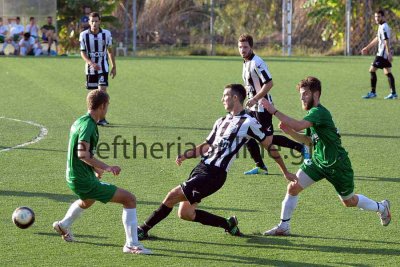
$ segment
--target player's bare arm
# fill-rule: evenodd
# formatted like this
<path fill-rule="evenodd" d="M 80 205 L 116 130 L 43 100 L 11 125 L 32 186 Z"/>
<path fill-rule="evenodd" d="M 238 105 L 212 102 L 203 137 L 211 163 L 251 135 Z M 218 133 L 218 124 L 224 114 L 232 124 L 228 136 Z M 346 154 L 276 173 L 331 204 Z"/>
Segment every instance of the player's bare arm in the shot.
<path fill-rule="evenodd" d="M 276 116 L 279 120 L 292 129 L 297 132 L 311 127 L 312 123 L 308 121 L 304 120 L 297 120 L 290 117 L 277 110 L 273 105 L 268 102 L 270 101 L 264 100 L 266 101 L 262 101 L 262 104 L 265 109 L 271 114 Z"/>
<path fill-rule="evenodd" d="M 78 144 L 78 149 L 77 147 L 78 154 L 78 158 L 87 164 L 95 168 L 96 169 L 104 170 L 104 171 L 113 173 L 113 175 L 119 175 L 119 174 L 121 170 L 119 166 L 110 166 L 99 160 L 94 157 L 95 156 L 91 154 L 90 150 L 90 143 L 88 143 L 84 141 L 80 141 Z"/>
<path fill-rule="evenodd" d="M 388 61 L 391 62 L 392 62 L 393 58 L 390 50 L 389 41 L 388 39 L 384 40 L 385 48 L 385 49 L 388 56 Z"/>
<path fill-rule="evenodd" d="M 179 167 L 181 165 L 184 160 L 191 158 L 196 158 L 200 156 L 205 154 L 208 150 L 210 146 L 211 145 L 206 142 L 205 142 L 201 144 L 192 149 L 185 151 L 182 155 L 178 155 L 176 159 L 176 163 Z"/>
<path fill-rule="evenodd" d="M 99 65 L 94 62 L 92 62 L 85 52 L 86 51 L 81 51 L 81 56 L 82 58 L 89 66 L 95 70 L 99 70 L 101 69 Z"/>
<path fill-rule="evenodd" d="M 308 136 L 295 131 L 290 127 L 282 122 L 279 123 L 279 128 L 284 132 L 290 136 L 298 142 L 302 143 L 308 146 L 310 146 L 312 145 L 312 141 L 310 137 Z"/>
<path fill-rule="evenodd" d="M 371 48 L 378 44 L 378 39 L 376 36 L 368 45 L 364 47 L 361 51 L 362 54 L 367 54 L 370 48 Z"/>
<path fill-rule="evenodd" d="M 266 137 L 261 143 L 266 150 L 267 150 L 269 155 L 273 158 L 278 165 L 285 178 L 289 181 L 293 181 L 293 182 L 297 181 L 297 178 L 295 174 L 291 173 L 288 171 L 286 166 L 277 149 L 271 143 L 271 138 Z"/>
<path fill-rule="evenodd" d="M 110 73 L 110 74 L 113 79 L 116 75 L 116 64 L 114 55 L 112 51 L 112 48 L 110 47 L 109 46 L 107 50 L 108 56 L 112 64 L 112 67 Z"/>
<path fill-rule="evenodd" d="M 261 90 L 252 98 L 247 101 L 246 105 L 247 107 L 251 107 L 255 105 L 258 101 L 267 95 L 273 86 L 273 82 L 272 80 L 262 86 Z"/>

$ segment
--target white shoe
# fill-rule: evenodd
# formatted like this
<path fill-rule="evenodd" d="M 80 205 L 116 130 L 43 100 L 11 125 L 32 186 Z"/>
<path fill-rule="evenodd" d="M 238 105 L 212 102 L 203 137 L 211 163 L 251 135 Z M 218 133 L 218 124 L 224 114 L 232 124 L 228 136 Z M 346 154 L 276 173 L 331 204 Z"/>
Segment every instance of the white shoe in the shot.
<path fill-rule="evenodd" d="M 129 247 L 125 245 L 123 248 L 123 252 L 125 253 L 136 254 L 143 254 L 147 255 L 152 254 L 152 251 L 148 249 L 144 248 L 144 246 L 143 245 L 139 245 L 131 247 Z"/>
<path fill-rule="evenodd" d="M 380 217 L 381 223 L 384 226 L 388 226 L 391 220 L 390 205 L 390 204 L 389 200 L 384 200 L 380 202 L 379 203 L 384 207 L 384 211 L 381 213 L 382 212 L 377 212 L 379 217 Z"/>
<path fill-rule="evenodd" d="M 272 236 L 289 236 L 290 234 L 290 227 L 284 228 L 282 226 L 278 225 L 273 228 L 264 232 L 263 235 Z"/>
<path fill-rule="evenodd" d="M 76 241 L 70 229 L 64 228 L 62 226 L 60 222 L 58 221 L 57 221 L 53 223 L 53 228 L 57 233 L 61 235 L 62 239 L 67 242 L 74 242 Z"/>

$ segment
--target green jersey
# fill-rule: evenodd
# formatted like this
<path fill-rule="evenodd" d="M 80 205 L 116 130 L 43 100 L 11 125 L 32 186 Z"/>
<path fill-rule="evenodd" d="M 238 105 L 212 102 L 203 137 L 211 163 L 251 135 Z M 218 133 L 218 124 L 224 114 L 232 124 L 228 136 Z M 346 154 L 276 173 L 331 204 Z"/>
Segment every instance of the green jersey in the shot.
<path fill-rule="evenodd" d="M 90 144 L 89 152 L 93 155 L 96 153 L 96 149 L 99 137 L 97 125 L 94 119 L 88 113 L 76 120 L 71 127 L 69 137 L 69 143 L 67 160 L 66 179 L 69 187 L 74 191 L 85 193 L 90 191 L 98 182 L 97 178 L 92 167 L 78 158 L 78 142 L 84 141 Z"/>
<path fill-rule="evenodd" d="M 314 147 L 314 151 L 312 157 L 314 162 L 321 167 L 329 167 L 335 164 L 340 157 L 347 156 L 347 152 L 345 150 L 342 146 L 340 136 L 331 116 L 330 112 L 323 106 L 320 103 L 319 105 L 310 109 L 307 114 L 303 119 L 310 122 L 314 125 L 306 130 L 306 135 L 310 136 Z"/>

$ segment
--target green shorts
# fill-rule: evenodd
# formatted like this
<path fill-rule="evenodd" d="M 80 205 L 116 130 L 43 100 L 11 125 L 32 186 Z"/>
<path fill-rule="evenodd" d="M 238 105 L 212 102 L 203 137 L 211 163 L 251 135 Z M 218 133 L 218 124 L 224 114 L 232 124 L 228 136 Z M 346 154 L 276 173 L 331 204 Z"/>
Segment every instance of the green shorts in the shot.
<path fill-rule="evenodd" d="M 5 41 L 5 37 L 0 35 L 0 43 L 4 43 Z"/>
<path fill-rule="evenodd" d="M 69 186 L 72 191 L 82 200 L 91 199 L 102 202 L 102 203 L 106 203 L 110 201 L 114 195 L 117 189 L 118 188 L 114 185 L 99 181 L 99 182 L 95 183 L 95 186 L 88 192 L 79 192 L 79 190 L 72 188 Z"/>
<path fill-rule="evenodd" d="M 325 178 L 334 186 L 338 194 L 343 197 L 349 196 L 354 193 L 354 173 L 351 164 L 350 160 L 347 155 L 340 158 L 333 166 L 329 167 L 322 167 L 318 165 L 313 161 L 311 161 L 311 164 L 307 164 L 303 163 L 300 168 L 313 180 L 316 182 Z"/>

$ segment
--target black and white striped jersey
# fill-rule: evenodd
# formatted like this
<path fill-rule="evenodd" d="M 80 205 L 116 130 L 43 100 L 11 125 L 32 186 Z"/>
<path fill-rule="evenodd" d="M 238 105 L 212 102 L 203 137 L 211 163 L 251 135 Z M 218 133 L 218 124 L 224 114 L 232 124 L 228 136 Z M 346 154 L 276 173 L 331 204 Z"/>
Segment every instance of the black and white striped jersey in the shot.
<path fill-rule="evenodd" d="M 85 52 L 87 56 L 91 59 L 91 61 L 99 65 L 101 69 L 97 71 L 92 68 L 87 64 L 85 66 L 85 70 L 86 74 L 91 74 L 91 75 L 95 74 L 108 73 L 109 71 L 109 64 L 107 54 L 107 48 L 112 46 L 112 37 L 110 31 L 100 28 L 98 34 L 93 34 L 89 29 L 81 32 L 79 37 L 80 45 L 80 50 Z"/>
<path fill-rule="evenodd" d="M 243 64 L 242 78 L 244 82 L 247 91 L 247 95 L 249 99 L 253 97 L 261 90 L 262 86 L 272 80 L 272 77 L 266 64 L 262 59 L 253 53 L 247 61 L 245 60 Z M 253 111 L 263 112 L 265 111 L 262 105 L 259 103 L 250 108 Z M 267 94 L 265 98 L 272 102 L 271 97 Z"/>
<path fill-rule="evenodd" d="M 378 32 L 377 31 L 378 45 L 378 50 L 376 55 L 379 56 L 384 57 L 386 60 L 388 57 L 385 47 L 385 41 L 386 39 L 389 43 L 389 48 L 390 46 L 390 42 L 391 30 L 387 23 L 386 22 L 384 23 L 379 25 Z"/>
<path fill-rule="evenodd" d="M 205 164 L 218 167 L 228 171 L 228 170 L 236 157 L 235 156 L 243 145 L 252 137 L 260 142 L 264 140 L 267 136 L 260 123 L 256 119 L 242 111 L 237 115 L 233 116 L 229 114 L 217 120 L 214 125 L 212 130 L 206 140 L 206 141 L 210 146 L 209 150 L 203 155 L 202 160 Z"/>

